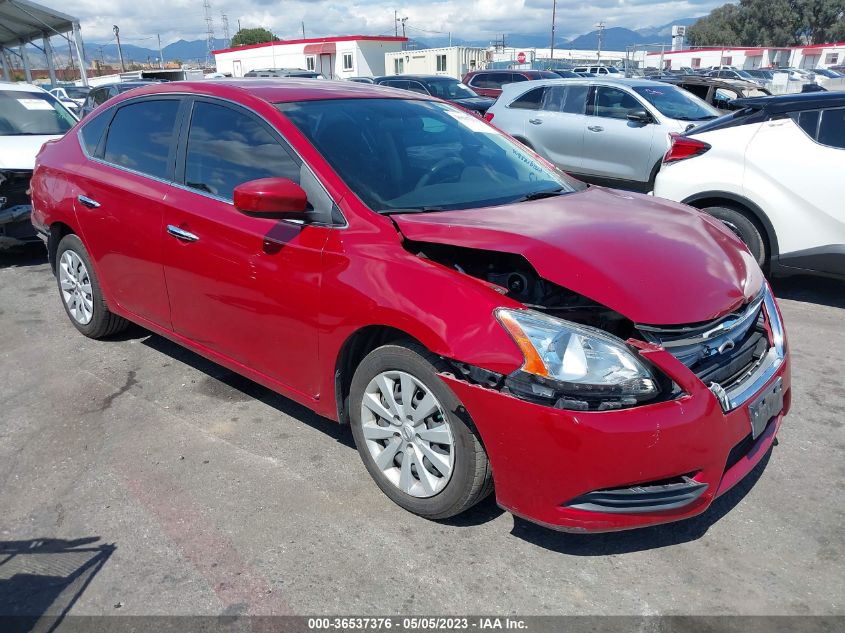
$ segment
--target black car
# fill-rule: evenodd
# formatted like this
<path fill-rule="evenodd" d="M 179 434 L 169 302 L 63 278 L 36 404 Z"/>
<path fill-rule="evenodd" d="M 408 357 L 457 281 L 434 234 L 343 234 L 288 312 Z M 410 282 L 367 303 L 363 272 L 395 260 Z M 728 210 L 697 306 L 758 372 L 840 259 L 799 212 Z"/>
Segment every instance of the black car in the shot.
<path fill-rule="evenodd" d="M 407 90 L 433 96 L 455 104 L 465 109 L 483 115 L 494 103 L 495 99 L 480 96 L 467 86 L 452 77 L 433 75 L 397 75 L 374 78 L 376 84 Z"/>
<path fill-rule="evenodd" d="M 80 114 L 80 118 L 85 117 L 101 104 L 120 93 L 150 84 L 159 83 L 159 81 L 151 80 L 139 80 L 135 81 L 120 82 L 96 86 L 89 91 L 82 106 Z"/>
<path fill-rule="evenodd" d="M 584 75 L 575 72 L 569 69 L 563 69 L 556 68 L 548 70 L 553 73 L 554 73 L 562 78 L 578 78 Z"/>
<path fill-rule="evenodd" d="M 303 69 L 293 68 L 268 68 L 266 69 L 254 69 L 244 74 L 243 78 L 288 78 L 311 79 L 325 79 L 325 77 L 320 73 Z"/>

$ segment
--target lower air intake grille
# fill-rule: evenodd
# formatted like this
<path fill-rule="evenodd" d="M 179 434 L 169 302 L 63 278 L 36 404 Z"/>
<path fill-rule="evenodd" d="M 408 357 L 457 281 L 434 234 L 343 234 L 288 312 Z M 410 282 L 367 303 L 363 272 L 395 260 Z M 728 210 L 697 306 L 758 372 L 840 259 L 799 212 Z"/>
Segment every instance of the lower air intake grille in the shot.
<path fill-rule="evenodd" d="M 567 507 L 589 511 L 611 513 L 641 513 L 675 509 L 683 507 L 695 501 L 706 489 L 709 485 L 693 480 L 688 475 L 670 480 L 622 488 L 600 490 L 591 492 L 563 504 Z"/>

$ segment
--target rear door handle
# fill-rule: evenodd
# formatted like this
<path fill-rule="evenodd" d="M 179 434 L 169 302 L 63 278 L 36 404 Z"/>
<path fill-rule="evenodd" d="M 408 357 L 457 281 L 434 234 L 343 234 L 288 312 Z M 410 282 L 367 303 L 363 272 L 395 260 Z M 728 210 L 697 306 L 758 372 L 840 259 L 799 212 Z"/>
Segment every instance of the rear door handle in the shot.
<path fill-rule="evenodd" d="M 588 126 L 588 130 L 595 132 L 601 132 L 605 129 L 601 126 Z"/>
<path fill-rule="evenodd" d="M 532 118 L 534 119 L 529 119 L 528 122 L 534 125 L 539 125 L 543 123 L 542 119 L 536 118 Z"/>
<path fill-rule="evenodd" d="M 173 225 L 167 225 L 167 232 L 171 235 L 182 241 L 189 242 L 195 242 L 199 240 L 199 237 L 196 235 Z"/>
<path fill-rule="evenodd" d="M 96 201 L 88 197 L 83 195 L 79 195 L 77 199 L 81 204 L 89 208 L 94 209 L 99 208 L 100 204 Z"/>

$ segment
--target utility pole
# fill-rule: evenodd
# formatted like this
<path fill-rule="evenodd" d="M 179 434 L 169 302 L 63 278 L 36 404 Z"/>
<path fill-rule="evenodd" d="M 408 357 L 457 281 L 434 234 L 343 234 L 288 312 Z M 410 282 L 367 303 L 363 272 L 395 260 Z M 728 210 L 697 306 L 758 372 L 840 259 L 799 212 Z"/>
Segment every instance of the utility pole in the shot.
<path fill-rule="evenodd" d="M 122 52 L 122 49 L 120 41 L 119 34 L 120 29 L 117 25 L 113 25 L 113 31 L 116 37 L 119 59 L 121 68 L 121 72 L 126 72 L 126 69 Z"/>
<path fill-rule="evenodd" d="M 551 33 L 551 38 L 550 57 L 552 61 L 554 58 L 555 35 L 556 9 L 556 0 L 553 0 L 552 26 Z"/>
<path fill-rule="evenodd" d="M 224 44 L 224 48 L 229 48 L 231 42 L 229 28 L 229 23 L 228 18 L 226 13 L 221 11 L 221 21 L 223 30 Z"/>
<path fill-rule="evenodd" d="M 157 34 L 158 45 L 159 55 L 159 68 L 163 69 L 164 67 L 164 62 L 162 49 L 161 44 L 160 34 Z"/>
<path fill-rule="evenodd" d="M 595 25 L 598 30 L 598 42 L 597 59 L 597 63 L 601 63 L 601 55 L 603 40 L 603 34 L 605 27 L 605 22 L 601 21 Z"/>
<path fill-rule="evenodd" d="M 394 10 L 394 20 L 395 36 L 398 37 L 398 25 L 399 21 L 398 16 L 398 11 Z"/>
<path fill-rule="evenodd" d="M 303 22 L 302 20 L 301 25 L 302 38 L 305 39 L 305 31 L 304 20 Z"/>
<path fill-rule="evenodd" d="M 212 52 L 214 49 L 214 31 L 210 0 L 204 0 L 203 5 L 206 25 L 207 29 L 206 38 L 206 43 L 207 47 L 206 54 L 205 65 L 209 67 L 212 56 Z"/>

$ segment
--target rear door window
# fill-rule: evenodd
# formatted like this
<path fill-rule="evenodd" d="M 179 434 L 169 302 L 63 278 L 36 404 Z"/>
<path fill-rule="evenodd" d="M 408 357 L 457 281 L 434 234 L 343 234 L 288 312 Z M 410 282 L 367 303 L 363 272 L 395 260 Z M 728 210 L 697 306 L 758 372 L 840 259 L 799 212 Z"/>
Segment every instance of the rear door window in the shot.
<path fill-rule="evenodd" d="M 146 100 L 125 105 L 118 109 L 109 127 L 105 146 L 104 161 L 151 176 L 164 179 L 169 176 L 169 160 L 174 140 L 174 129 L 180 104 L 179 99 Z"/>
<path fill-rule="evenodd" d="M 546 90 L 545 98 L 542 105 L 542 110 L 575 114 L 584 114 L 585 111 L 588 89 L 587 85 L 583 85 L 573 84 L 575 85 L 551 86 Z"/>

